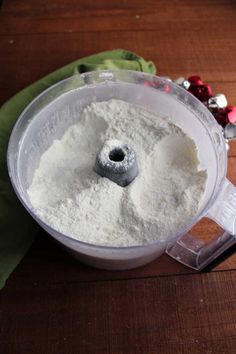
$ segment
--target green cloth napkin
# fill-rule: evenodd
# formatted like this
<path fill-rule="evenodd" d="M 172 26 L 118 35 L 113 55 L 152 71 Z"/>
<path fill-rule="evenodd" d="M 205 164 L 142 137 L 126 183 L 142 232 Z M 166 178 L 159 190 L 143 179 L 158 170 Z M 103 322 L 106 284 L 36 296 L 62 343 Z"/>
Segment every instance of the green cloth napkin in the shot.
<path fill-rule="evenodd" d="M 6 280 L 11 273 L 21 260 L 29 248 L 39 227 L 19 202 L 13 190 L 8 176 L 6 158 L 8 141 L 14 124 L 22 111 L 36 96 L 49 87 L 57 82 L 75 74 L 89 71 L 107 69 L 125 69 L 145 72 L 155 74 L 156 71 L 155 66 L 151 61 L 147 61 L 134 53 L 120 49 L 108 51 L 86 57 L 75 61 L 51 73 L 18 93 L 3 105 L 0 110 L 0 289 L 4 287 Z"/>

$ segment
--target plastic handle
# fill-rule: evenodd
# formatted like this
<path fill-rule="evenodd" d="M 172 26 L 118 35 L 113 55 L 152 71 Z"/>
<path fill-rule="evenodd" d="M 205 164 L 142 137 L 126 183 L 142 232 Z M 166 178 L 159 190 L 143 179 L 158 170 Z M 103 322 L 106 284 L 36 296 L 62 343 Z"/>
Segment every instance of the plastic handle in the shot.
<path fill-rule="evenodd" d="M 236 243 L 236 187 L 229 181 L 225 179 L 219 195 L 215 202 L 209 210 L 206 216 L 210 218 L 220 225 L 225 231 L 223 234 L 213 240 L 210 244 L 206 245 L 200 240 L 188 234 L 184 236 L 175 243 L 168 245 L 166 252 L 168 255 L 182 263 L 194 269 L 200 270 L 204 268 L 217 258 L 230 247 Z"/>
<path fill-rule="evenodd" d="M 229 180 L 225 179 L 220 193 L 216 201 L 213 205 L 208 211 L 207 216 L 213 220 L 217 223 L 227 231 L 233 235 L 236 235 L 236 188 Z"/>

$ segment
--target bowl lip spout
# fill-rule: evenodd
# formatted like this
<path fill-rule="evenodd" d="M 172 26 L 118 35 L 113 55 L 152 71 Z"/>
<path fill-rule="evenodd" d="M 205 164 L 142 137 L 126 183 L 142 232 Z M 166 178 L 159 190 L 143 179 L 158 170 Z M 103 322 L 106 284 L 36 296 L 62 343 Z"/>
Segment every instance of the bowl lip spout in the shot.
<path fill-rule="evenodd" d="M 59 233 L 61 238 L 75 242 L 79 245 L 97 250 L 102 249 L 116 251 L 117 249 L 127 251 L 138 249 L 145 247 L 152 247 L 167 240 L 158 240 L 144 245 L 124 246 L 111 246 L 92 244 L 77 240 L 67 235 L 61 233 L 40 219 L 24 196 L 26 192 L 21 189 L 20 183 L 17 183 L 18 179 L 18 163 L 20 143 L 25 131 L 37 112 L 62 95 L 76 89 L 97 85 L 105 85 L 109 83 L 135 84 L 145 86 L 149 89 L 156 90 L 169 94 L 181 104 L 182 104 L 198 118 L 205 129 L 213 145 L 217 160 L 217 176 L 220 176 L 215 184 L 212 194 L 209 198 L 204 207 L 189 223 L 173 235 L 167 237 L 168 242 L 174 242 L 189 230 L 205 215 L 218 196 L 226 175 L 227 163 L 227 152 L 223 133 L 221 128 L 205 105 L 183 88 L 168 79 L 142 72 L 127 70 L 100 70 L 80 74 L 76 74 L 58 82 L 48 88 L 42 92 L 30 102 L 22 112 L 16 122 L 11 133 L 7 150 L 7 165 L 9 177 L 14 190 L 18 198 L 32 217 L 54 237 L 55 233 Z M 221 151 L 221 161 L 219 159 L 216 140 L 220 139 Z M 32 119 L 26 118 L 28 112 L 32 112 Z M 24 122 L 24 129 L 18 132 Z M 216 133 L 211 135 L 211 130 Z"/>

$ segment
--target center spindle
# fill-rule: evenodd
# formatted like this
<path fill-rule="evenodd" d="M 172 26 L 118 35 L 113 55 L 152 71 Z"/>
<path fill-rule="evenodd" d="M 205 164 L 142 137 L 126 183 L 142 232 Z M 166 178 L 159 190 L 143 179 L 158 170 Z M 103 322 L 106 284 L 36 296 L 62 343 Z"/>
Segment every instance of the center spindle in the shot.
<path fill-rule="evenodd" d="M 135 151 L 129 145 L 118 140 L 107 140 L 100 151 L 97 155 L 94 167 L 94 171 L 102 177 L 105 177 L 123 187 L 128 185 L 137 177 L 138 173 L 138 168 Z"/>

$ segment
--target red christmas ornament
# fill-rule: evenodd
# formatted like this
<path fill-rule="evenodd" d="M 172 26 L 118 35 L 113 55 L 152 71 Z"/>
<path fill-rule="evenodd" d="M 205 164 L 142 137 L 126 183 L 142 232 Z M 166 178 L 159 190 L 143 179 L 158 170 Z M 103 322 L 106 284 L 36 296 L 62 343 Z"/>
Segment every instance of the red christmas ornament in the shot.
<path fill-rule="evenodd" d="M 219 124 L 223 127 L 224 127 L 229 123 L 228 119 L 227 108 L 213 108 L 215 109 L 211 109 L 211 111 L 213 115 L 218 123 Z"/>
<path fill-rule="evenodd" d="M 224 127 L 229 123 L 231 123 L 236 124 L 236 107 L 234 106 L 229 106 L 225 108 L 217 108 L 211 109 L 211 111 L 218 123 L 223 127 Z"/>
<path fill-rule="evenodd" d="M 212 98 L 212 92 L 211 87 L 207 84 L 202 84 L 198 85 L 194 84 L 191 84 L 188 90 L 191 93 L 201 101 L 203 102 L 208 101 L 211 96 Z"/>
<path fill-rule="evenodd" d="M 230 123 L 236 124 L 236 107 L 234 106 L 229 106 L 227 107 L 228 111 L 228 119 Z"/>
<path fill-rule="evenodd" d="M 185 88 L 197 98 L 206 105 L 213 115 L 218 123 L 224 128 L 227 126 L 229 127 L 236 126 L 236 106 L 227 106 L 227 102 L 226 97 L 222 94 L 218 94 L 213 97 L 211 88 L 208 84 L 204 84 L 199 75 L 193 75 L 187 78 L 189 79 L 180 78 L 174 81 L 179 85 Z M 185 82 L 188 84 L 187 87 L 182 83 Z M 236 140 L 236 135 L 234 137 Z"/>
<path fill-rule="evenodd" d="M 192 76 L 190 76 L 187 80 L 191 83 L 189 84 L 198 85 L 202 85 L 203 83 L 200 77 L 201 76 L 194 75 Z"/>

